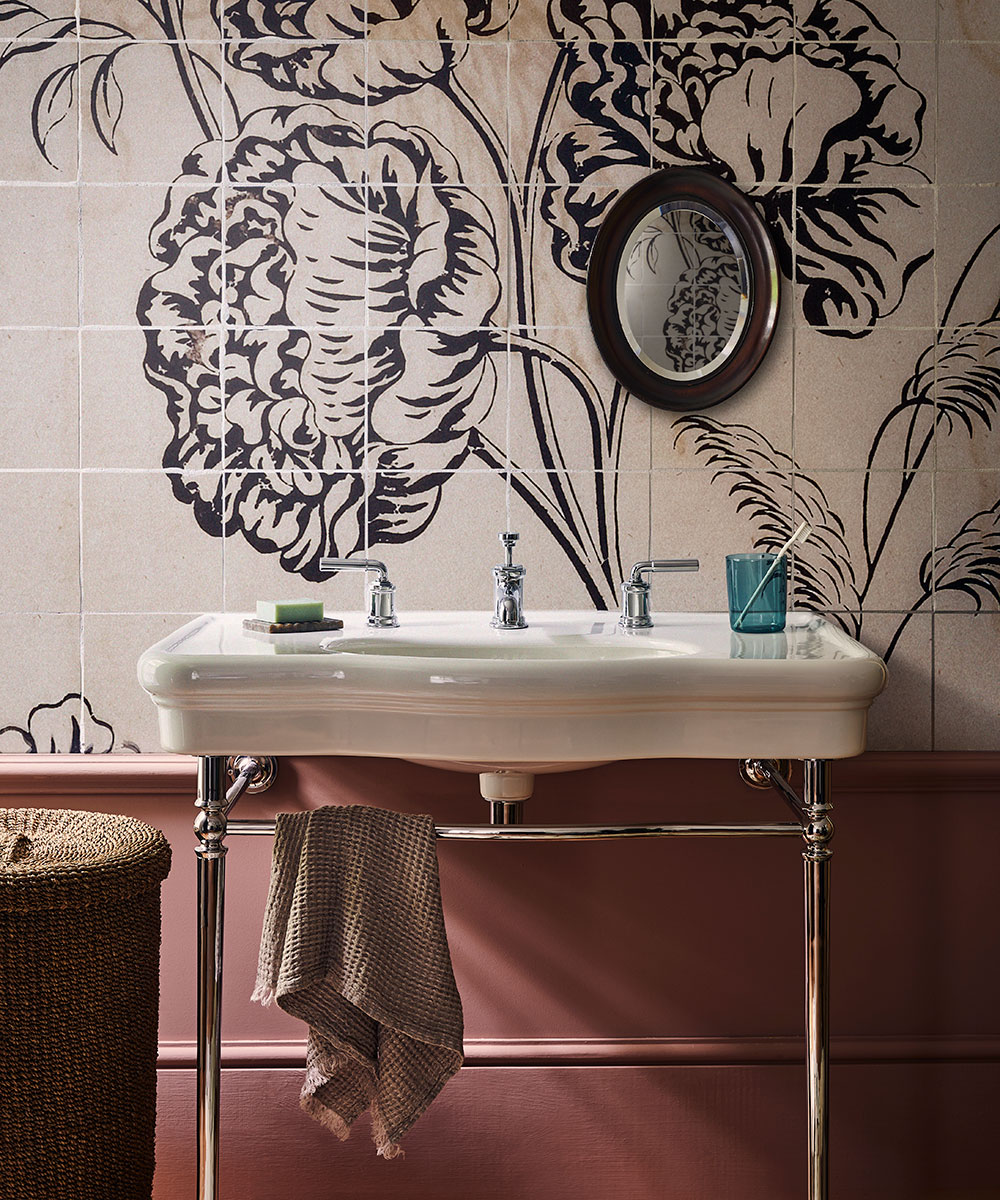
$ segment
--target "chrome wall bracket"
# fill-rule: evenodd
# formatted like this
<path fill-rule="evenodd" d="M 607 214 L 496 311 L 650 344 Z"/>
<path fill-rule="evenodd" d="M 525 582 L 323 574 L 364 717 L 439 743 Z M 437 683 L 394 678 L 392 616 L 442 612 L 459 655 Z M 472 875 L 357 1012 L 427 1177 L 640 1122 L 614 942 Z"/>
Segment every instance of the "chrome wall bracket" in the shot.
<path fill-rule="evenodd" d="M 268 790 L 276 780 L 278 767 L 278 759 L 272 756 L 230 756 L 227 760 L 227 773 L 233 785 L 237 784 L 243 774 L 249 772 L 249 779 L 244 788 L 239 789 L 241 795 L 243 790 L 253 794 L 261 793 Z"/>
<path fill-rule="evenodd" d="M 772 788 L 770 769 L 775 769 L 787 782 L 790 777 L 791 765 L 790 760 L 784 759 L 771 760 L 747 759 L 738 763 L 740 776 L 744 783 L 753 788 L 764 790 Z"/>

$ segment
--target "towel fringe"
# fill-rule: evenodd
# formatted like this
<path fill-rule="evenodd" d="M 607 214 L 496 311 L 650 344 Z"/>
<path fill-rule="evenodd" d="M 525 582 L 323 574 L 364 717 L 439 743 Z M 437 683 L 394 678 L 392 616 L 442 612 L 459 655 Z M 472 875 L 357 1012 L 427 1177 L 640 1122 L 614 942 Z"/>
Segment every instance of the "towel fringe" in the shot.
<path fill-rule="evenodd" d="M 258 1002 L 265 1007 L 272 1005 L 276 999 L 276 990 L 274 986 L 268 983 L 262 981 L 258 981 L 250 997 L 251 1002 Z"/>
<path fill-rule="evenodd" d="M 303 1111 L 343 1141 L 348 1139 L 351 1129 L 341 1117 L 316 1099 L 315 1095 L 309 1094 L 303 1094 L 300 1098 L 300 1106 Z"/>

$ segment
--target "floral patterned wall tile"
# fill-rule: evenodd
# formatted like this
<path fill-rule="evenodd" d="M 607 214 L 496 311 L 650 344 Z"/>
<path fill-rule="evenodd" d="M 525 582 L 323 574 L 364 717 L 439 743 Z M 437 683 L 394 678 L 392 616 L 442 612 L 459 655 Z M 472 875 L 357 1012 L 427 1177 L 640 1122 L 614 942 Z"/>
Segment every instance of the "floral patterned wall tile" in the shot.
<path fill-rule="evenodd" d="M 82 748 L 80 633 L 80 614 L 25 613 L 0 616 L 0 633 L 6 646 L 19 646 L 17 669 L 5 671 L 0 712 L 0 753 L 36 753 L 67 752 Z"/>
<path fill-rule="evenodd" d="M 930 578 L 934 589 L 934 612 L 986 610 L 996 612 L 1000 606 L 1000 470 L 977 471 L 939 471 L 935 477 L 935 550 L 930 561 L 922 565 L 921 574 Z"/>
<path fill-rule="evenodd" d="M 0 469 L 35 468 L 73 469 L 80 466 L 80 447 L 78 334 L 76 330 L 33 329 L 0 329 L 0 379 L 2 383 L 0 410 Z"/>
<path fill-rule="evenodd" d="M 929 612 L 918 612 L 901 619 L 898 614 L 874 613 L 867 615 L 864 630 L 866 643 L 884 654 L 891 648 L 891 683 L 870 710 L 868 736 L 872 744 L 888 751 L 924 751 L 933 749 L 933 615 Z"/>
<path fill-rule="evenodd" d="M 805 39 L 811 38 L 828 41 L 868 42 L 882 40 L 888 34 L 899 40 L 933 41 L 936 33 L 936 0 L 870 0 L 865 6 L 849 0 L 792 0 L 799 36 Z"/>
<path fill-rule="evenodd" d="M 997 25 L 995 0 L 937 0 L 939 13 L 939 36 L 942 41 L 956 40 L 969 42 L 973 41 L 1000 42 L 1000 30 Z"/>
<path fill-rule="evenodd" d="M 140 687 L 136 675 L 136 664 L 143 651 L 199 614 L 195 612 L 160 613 L 147 612 L 139 615 L 89 613 L 85 615 L 82 640 L 84 668 L 83 691 L 94 707 L 84 713 L 83 732 L 85 740 L 93 746 L 95 752 L 160 752 L 156 710 Z"/>
<path fill-rule="evenodd" d="M 5 133 L 0 149 L 0 180 L 23 182 L 63 182 L 76 180 L 79 148 L 78 129 L 80 99 L 78 91 L 67 84 L 77 64 L 78 52 L 76 40 L 67 39 L 58 41 L 0 41 L 0 61 L 4 74 Z M 50 100 L 48 109 L 40 107 L 36 116 L 35 101 L 42 74 L 49 85 Z M 9 32 L 0 24 L 0 34 Z"/>
<path fill-rule="evenodd" d="M 144 372 L 147 349 L 147 333 L 137 329 L 83 329 L 80 334 L 80 421 L 82 433 L 79 449 L 82 467 L 86 469 L 112 468 L 153 471 L 163 466 L 164 448 L 170 443 L 172 426 L 162 392 Z M 208 369 L 219 373 L 219 333 L 205 330 L 173 330 L 174 353 L 162 361 L 170 382 L 176 385 L 192 360 L 208 364 Z M 218 442 L 221 438 L 221 408 L 212 413 L 204 412 L 203 437 Z"/>
<path fill-rule="evenodd" d="M 34 187 L 0 186 L 0 326 L 76 327 L 78 321 L 78 220 L 79 198 L 76 186 L 40 186 Z"/>
<path fill-rule="evenodd" d="M 793 566 L 796 601 L 829 612 L 888 656 L 894 683 L 873 726 L 873 744 L 886 748 L 997 743 L 983 710 L 961 734 L 961 628 L 975 628 L 981 657 L 996 627 L 963 609 L 997 610 L 997 343 L 1000 164 L 992 129 L 996 35 L 984 4 L 953 0 L 618 0 L 376 5 L 189 0 L 181 7 L 81 0 L 79 17 L 60 0 L 0 0 L 0 66 L 7 135 L 0 151 L 0 479 L 12 513 L 0 554 L 25 570 L 0 572 L 0 608 L 21 612 L 61 611 L 84 624 L 84 658 L 0 716 L 36 745 L 94 751 L 157 743 L 132 677 L 135 654 L 184 614 L 206 607 L 249 608 L 258 593 L 320 588 L 335 606 L 360 607 L 362 580 L 319 573 L 322 555 L 371 552 L 386 559 L 405 606 L 486 606 L 501 527 L 518 528 L 531 605 L 617 605 L 621 573 L 649 553 L 702 557 L 703 572 L 666 581 L 679 607 L 722 608 L 725 551 L 777 545 L 803 517 L 817 530 Z M 772 233 L 783 281 L 780 323 L 767 360 L 742 391 L 706 413 L 668 414 L 627 395 L 600 361 L 590 334 L 585 281 L 595 236 L 620 193 L 663 165 L 704 166 L 746 190 Z M 115 621 L 129 622 L 130 646 L 115 642 Z"/>
<path fill-rule="evenodd" d="M 542 40 L 551 39 L 611 41 L 616 40 L 635 42 L 650 38 L 651 32 L 651 6 L 649 0 L 621 0 L 611 5 L 581 5 L 570 0 L 559 0 L 549 5 L 540 0 L 518 0 L 510 16 L 509 35 L 511 40 Z"/>
<path fill-rule="evenodd" d="M 650 461 L 650 421 L 652 409 L 616 392 L 614 380 L 597 351 L 588 328 L 510 331 L 511 378 L 509 455 L 513 468 L 530 471 L 560 469 L 579 470 L 594 469 L 596 441 L 601 447 L 598 456 L 610 470 L 649 470 Z"/>
<path fill-rule="evenodd" d="M 0 471 L 0 510 L 5 514 L 2 538 L 3 569 L 0 573 L 0 613 L 72 613 L 80 611 L 79 557 L 80 553 L 80 475 L 75 472 L 41 469 L 32 471 Z"/>
<path fill-rule="evenodd" d="M 934 400 L 936 332 L 933 328 L 901 329 L 878 327 L 857 338 L 832 336 L 801 326 L 796 332 L 794 395 L 795 434 L 794 455 L 798 468 L 809 471 L 821 468 L 853 470 L 904 466 L 905 442 L 910 434 L 911 417 L 922 406 L 925 419 L 926 451 L 912 450 L 910 467 L 928 469 L 934 466 Z M 850 438 L 830 438 L 830 428 L 839 422 L 851 431 Z"/>
<path fill-rule="evenodd" d="M 965 43 L 944 41 L 939 48 L 938 124 L 939 134 L 938 179 L 950 185 L 996 183 L 1000 162 L 1000 111 L 996 102 L 1000 56 L 998 43 Z M 969 113 L 975 113 L 975 120 L 969 121 Z"/>
<path fill-rule="evenodd" d="M 86 611 L 108 613 L 216 611 L 222 607 L 222 551 L 220 542 L 206 538 L 192 528 L 182 508 L 176 503 L 174 492 L 197 486 L 204 496 L 220 477 L 207 474 L 190 481 L 163 473 L 102 471 L 82 477 L 82 588 Z"/>
<path fill-rule="evenodd" d="M 1000 717 L 996 679 L 996 651 L 1000 641 L 1000 614 L 983 612 L 976 614 L 941 613 L 934 616 L 935 724 L 934 748 L 940 750 L 995 750 L 997 743 L 996 733 Z"/>

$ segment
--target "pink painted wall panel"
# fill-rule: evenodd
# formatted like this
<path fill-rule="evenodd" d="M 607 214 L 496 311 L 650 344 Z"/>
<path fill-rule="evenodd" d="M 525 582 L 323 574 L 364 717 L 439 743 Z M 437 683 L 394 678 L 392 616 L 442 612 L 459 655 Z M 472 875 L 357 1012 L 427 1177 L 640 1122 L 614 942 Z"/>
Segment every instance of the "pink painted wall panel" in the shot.
<path fill-rule="evenodd" d="M 801 1070 L 793 1066 L 734 1068 L 469 1068 L 457 1075 L 407 1138 L 405 1158 L 387 1162 L 376 1157 L 363 1120 L 347 1143 L 341 1143 L 298 1111 L 299 1072 L 291 1070 L 227 1072 L 223 1090 L 222 1200 L 480 1200 L 803 1200 L 805 1147 Z M 832 1073 L 831 1192 L 839 1200 L 1000 1200 L 1000 1182 L 989 1148 L 1000 1106 L 1000 1075 L 995 1068 L 962 1064 L 836 1066 Z M 156 1200 L 179 1200 L 193 1195 L 191 1072 L 162 1072 Z"/>

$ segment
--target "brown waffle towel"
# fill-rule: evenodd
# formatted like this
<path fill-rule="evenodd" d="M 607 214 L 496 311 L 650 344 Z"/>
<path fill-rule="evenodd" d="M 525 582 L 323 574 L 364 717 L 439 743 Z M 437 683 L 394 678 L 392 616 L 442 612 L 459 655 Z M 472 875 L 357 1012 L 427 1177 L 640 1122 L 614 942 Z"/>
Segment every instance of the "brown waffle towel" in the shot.
<path fill-rule="evenodd" d="M 300 1101 L 304 1110 L 344 1139 L 356 1118 L 370 1105 L 377 1152 L 390 1159 L 400 1152 L 398 1143 L 462 1063 L 463 1020 L 442 916 L 433 819 L 361 806 L 329 807 L 306 813 L 280 814 L 277 819 L 270 888 L 265 915 L 254 999 L 277 1003 L 283 1010 L 308 1023 L 307 1070 Z"/>

